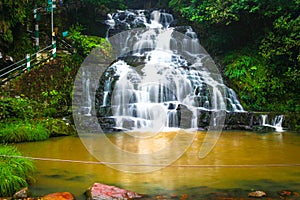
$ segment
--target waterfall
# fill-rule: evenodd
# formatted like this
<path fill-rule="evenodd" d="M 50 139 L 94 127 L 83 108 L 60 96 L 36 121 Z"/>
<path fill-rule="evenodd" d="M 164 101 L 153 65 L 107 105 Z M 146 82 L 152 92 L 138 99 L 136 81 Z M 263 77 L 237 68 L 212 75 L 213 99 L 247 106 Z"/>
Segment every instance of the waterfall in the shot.
<path fill-rule="evenodd" d="M 90 91 L 91 90 L 90 85 L 90 74 L 88 72 L 84 71 L 82 73 L 82 88 L 84 95 L 82 95 L 83 100 L 84 104 L 82 108 L 82 114 L 84 114 L 86 116 L 91 116 L 92 103 Z"/>
<path fill-rule="evenodd" d="M 185 51 L 185 52 L 193 54 L 197 53 L 198 46 L 199 42 L 197 35 L 190 27 L 188 27 L 186 32 L 185 35 L 189 38 L 184 38 L 183 43 L 183 48 Z"/>
<path fill-rule="evenodd" d="M 109 76 L 107 80 L 105 80 L 104 87 L 103 99 L 103 103 L 102 105 L 103 107 L 107 106 L 108 98 L 109 98 L 109 94 L 112 89 L 112 78 L 110 77 Z"/>
<path fill-rule="evenodd" d="M 261 124 L 263 126 L 269 123 L 267 122 L 268 118 L 268 115 L 264 114 L 262 115 L 261 116 L 261 121 L 262 119 Z"/>
<path fill-rule="evenodd" d="M 268 121 L 269 116 L 266 114 L 262 114 L 261 117 L 261 126 L 265 126 L 275 128 L 275 131 L 278 132 L 283 132 L 282 121 L 283 123 L 284 116 L 282 115 L 277 115 L 271 120 L 271 124 L 270 125 Z"/>
<path fill-rule="evenodd" d="M 279 132 L 283 132 L 283 129 L 282 124 L 284 116 L 282 115 L 277 115 L 272 122 L 273 127 L 275 127 L 276 131 Z"/>
<path fill-rule="evenodd" d="M 98 117 L 113 119 L 115 123 L 114 129 L 129 130 L 147 131 L 155 129 L 161 129 L 178 128 L 183 122 L 182 117 L 182 105 L 191 113 L 190 124 L 191 128 L 198 128 L 198 116 L 202 111 L 211 112 L 216 112 L 220 110 L 231 112 L 244 112 L 243 108 L 237 99 L 235 92 L 224 84 L 220 75 L 212 59 L 200 45 L 197 35 L 190 27 L 185 27 L 183 33 L 176 31 L 177 27 L 170 27 L 175 20 L 171 14 L 159 11 L 152 11 L 152 12 L 141 10 L 132 10 L 130 11 L 120 11 L 108 15 L 106 23 L 109 26 L 107 35 L 112 36 L 108 38 L 114 47 L 117 47 L 120 54 L 112 65 L 108 67 L 105 74 L 102 78 L 103 84 L 99 86 L 97 93 L 103 98 L 99 100 L 100 104 L 95 106 L 98 111 Z M 111 108 L 111 112 L 105 115 L 101 114 L 103 109 L 108 107 Z M 213 121 L 215 126 L 218 122 L 218 114 Z M 131 28 L 134 31 L 120 32 Z M 141 29 L 133 29 L 138 27 L 145 27 Z M 113 37 L 116 33 L 118 37 Z"/>

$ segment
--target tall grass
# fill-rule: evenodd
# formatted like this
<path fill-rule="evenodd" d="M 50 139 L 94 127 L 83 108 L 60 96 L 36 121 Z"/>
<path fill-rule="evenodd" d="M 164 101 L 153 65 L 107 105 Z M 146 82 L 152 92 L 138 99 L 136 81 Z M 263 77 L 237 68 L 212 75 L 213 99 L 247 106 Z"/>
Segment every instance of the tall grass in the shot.
<path fill-rule="evenodd" d="M 29 141 L 29 142 L 34 141 L 38 141 L 48 139 L 50 135 L 50 131 L 40 122 L 16 121 L 18 122 L 4 124 L 0 124 L 0 142 L 5 143 L 13 143 Z"/>
<path fill-rule="evenodd" d="M 7 157 L 8 156 L 19 156 L 21 155 L 17 150 L 15 147 L 3 145 L 0 145 L 0 196 L 4 197 L 7 196 L 11 196 L 17 191 L 23 188 L 24 187 L 28 186 L 28 183 L 34 170 L 33 162 L 31 160 L 23 158 L 19 158 Z"/>

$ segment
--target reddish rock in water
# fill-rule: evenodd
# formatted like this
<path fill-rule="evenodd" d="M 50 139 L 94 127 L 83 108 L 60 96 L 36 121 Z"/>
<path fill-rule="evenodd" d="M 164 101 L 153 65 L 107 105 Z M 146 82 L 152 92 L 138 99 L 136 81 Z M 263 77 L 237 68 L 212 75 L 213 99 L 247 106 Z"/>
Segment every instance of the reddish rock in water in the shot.
<path fill-rule="evenodd" d="M 67 192 L 59 192 L 55 193 L 49 194 L 43 197 L 42 199 L 45 200 L 73 200 L 75 199 L 73 195 L 71 193 Z"/>
<path fill-rule="evenodd" d="M 99 183 L 94 183 L 92 187 L 88 189 L 87 194 L 88 198 L 91 200 L 114 200 L 112 199 L 122 200 L 133 199 L 142 198 L 142 195 L 139 194 L 128 190 L 123 189 L 113 186 L 111 186 Z"/>
<path fill-rule="evenodd" d="M 283 197 L 292 196 L 293 194 L 293 192 L 289 190 L 282 190 L 278 192 L 279 195 Z"/>
<path fill-rule="evenodd" d="M 183 194 L 180 199 L 181 200 L 187 200 L 188 198 L 188 194 Z"/>

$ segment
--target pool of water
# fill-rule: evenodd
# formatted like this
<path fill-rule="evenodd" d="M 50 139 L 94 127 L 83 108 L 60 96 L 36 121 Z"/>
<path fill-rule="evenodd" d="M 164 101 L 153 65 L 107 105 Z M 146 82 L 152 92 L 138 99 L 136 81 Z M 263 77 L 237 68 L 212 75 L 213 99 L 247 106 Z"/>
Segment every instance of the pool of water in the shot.
<path fill-rule="evenodd" d="M 15 144 L 24 156 L 82 161 L 93 161 L 89 163 L 82 163 L 35 160 L 37 170 L 34 176 L 36 180 L 30 187 L 31 191 L 34 195 L 43 195 L 51 192 L 68 191 L 74 194 L 77 199 L 84 199 L 83 192 L 95 182 L 115 185 L 133 191 L 151 196 L 162 195 L 175 195 L 179 196 L 186 194 L 193 199 L 203 199 L 215 196 L 225 196 L 246 197 L 251 190 L 264 190 L 272 197 L 278 197 L 277 192 L 284 189 L 300 192 L 300 134 L 290 132 L 259 134 L 251 132 L 231 131 L 224 131 L 211 152 L 205 158 L 199 159 L 199 151 L 207 132 L 198 132 L 192 144 L 180 158 L 169 166 L 152 172 L 142 173 L 128 173 L 116 170 L 102 164 L 94 164 L 98 161 L 89 153 L 79 137 L 60 137 L 40 142 Z M 140 152 L 138 146 L 146 147 L 147 144 L 137 144 L 131 138 L 121 133 L 116 133 L 108 136 L 111 141 L 116 144 L 122 144 L 125 150 Z M 158 148 L 165 141 L 171 140 L 175 133 L 166 133 L 153 144 L 153 148 Z"/>

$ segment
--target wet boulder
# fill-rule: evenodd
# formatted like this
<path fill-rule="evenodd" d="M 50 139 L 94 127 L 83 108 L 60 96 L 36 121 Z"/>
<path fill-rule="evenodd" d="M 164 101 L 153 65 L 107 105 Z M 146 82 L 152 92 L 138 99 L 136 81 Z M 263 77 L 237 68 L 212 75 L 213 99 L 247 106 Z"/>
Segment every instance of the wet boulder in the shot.
<path fill-rule="evenodd" d="M 122 200 L 135 199 L 142 198 L 142 195 L 128 190 L 123 189 L 113 186 L 103 184 L 99 183 L 94 183 L 92 187 L 90 187 L 86 193 L 87 196 L 89 200 L 114 200 L 114 199 L 118 200 Z"/>
<path fill-rule="evenodd" d="M 255 191 L 248 193 L 248 197 L 258 198 L 265 197 L 267 196 L 266 192 L 262 191 L 258 191 L 260 190 L 256 191 Z"/>

